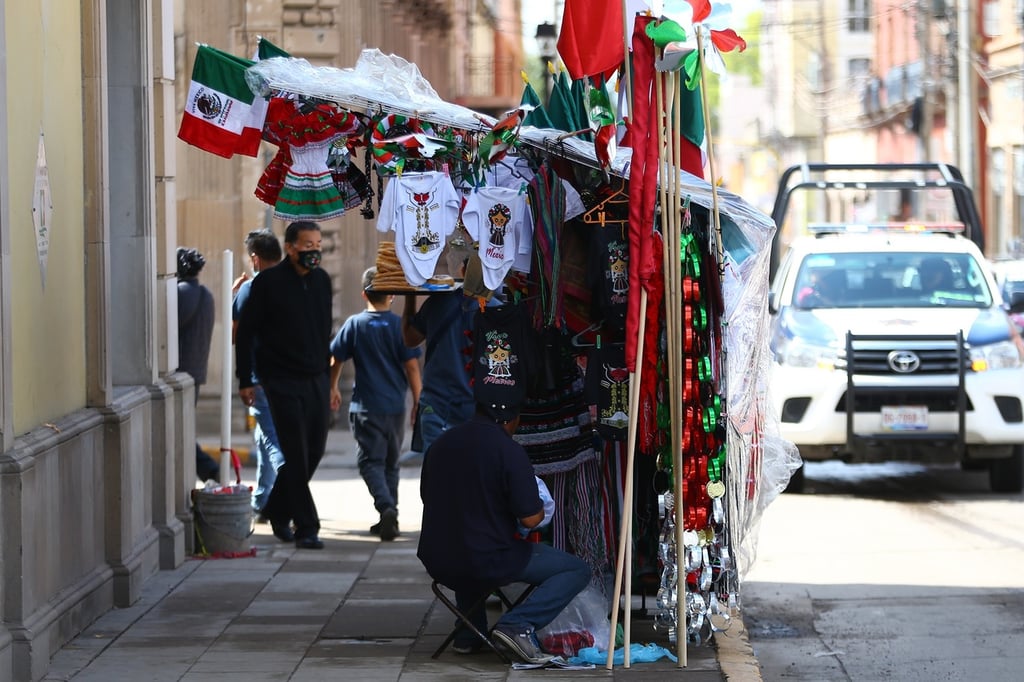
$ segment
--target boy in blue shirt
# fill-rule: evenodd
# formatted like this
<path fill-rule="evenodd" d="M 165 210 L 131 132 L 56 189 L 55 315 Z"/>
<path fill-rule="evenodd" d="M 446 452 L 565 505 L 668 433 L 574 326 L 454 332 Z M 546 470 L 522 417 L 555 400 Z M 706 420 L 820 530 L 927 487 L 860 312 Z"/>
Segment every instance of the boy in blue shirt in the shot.
<path fill-rule="evenodd" d="M 348 318 L 330 344 L 330 350 L 333 360 L 330 377 L 331 408 L 336 411 L 342 403 L 338 384 L 344 361 L 353 360 L 356 375 L 349 412 L 349 421 L 356 442 L 358 468 L 380 516 L 380 522 L 369 529 L 385 541 L 395 540 L 399 532 L 397 504 L 400 470 L 399 459 L 407 420 L 412 424 L 412 418 L 405 415 L 405 392 L 411 388 L 413 398 L 412 415 L 416 414 L 422 385 L 418 360 L 421 352 L 419 348 L 409 348 L 403 343 L 400 317 L 390 311 L 393 296 L 370 290 L 377 270 L 372 267 L 364 271 L 362 296 L 368 305 L 365 310 Z"/>

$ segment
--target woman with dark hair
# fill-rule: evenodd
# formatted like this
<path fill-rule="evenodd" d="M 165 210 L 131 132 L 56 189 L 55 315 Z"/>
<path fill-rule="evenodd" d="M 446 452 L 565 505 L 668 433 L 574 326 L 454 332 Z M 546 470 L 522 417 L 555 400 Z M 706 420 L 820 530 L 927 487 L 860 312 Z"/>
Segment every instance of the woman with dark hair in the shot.
<path fill-rule="evenodd" d="M 188 373 L 194 380 L 196 405 L 200 388 L 206 381 L 210 348 L 214 321 L 214 300 L 211 292 L 197 280 L 205 264 L 205 258 L 195 249 L 179 247 L 177 251 L 177 265 L 178 291 L 177 295 L 178 315 L 178 351 L 179 359 L 178 370 Z M 219 468 L 217 461 L 203 451 L 197 441 L 196 446 L 196 474 L 201 481 L 218 480 Z"/>

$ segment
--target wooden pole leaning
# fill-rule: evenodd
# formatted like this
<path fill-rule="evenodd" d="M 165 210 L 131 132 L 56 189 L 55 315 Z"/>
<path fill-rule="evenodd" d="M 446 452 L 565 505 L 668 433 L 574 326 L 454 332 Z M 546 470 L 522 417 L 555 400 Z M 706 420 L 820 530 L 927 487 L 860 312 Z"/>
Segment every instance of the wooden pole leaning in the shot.
<path fill-rule="evenodd" d="M 626 476 L 616 564 L 616 573 L 612 599 L 611 626 L 605 668 L 611 670 L 614 666 L 615 638 L 624 580 L 629 581 L 625 568 L 631 563 L 633 484 L 633 463 L 635 455 L 641 369 L 639 361 L 630 376 L 629 393 L 629 420 L 628 424 Z M 627 0 L 622 0 L 623 14 L 623 41 L 625 69 L 626 97 L 629 119 L 632 124 L 632 93 L 629 44 L 630 34 Z M 641 288 L 640 309 L 640 321 L 638 329 L 637 358 L 642 357 L 644 342 L 647 295 L 645 290 Z M 624 622 L 624 666 L 629 668 L 631 589 L 627 598 Z"/>

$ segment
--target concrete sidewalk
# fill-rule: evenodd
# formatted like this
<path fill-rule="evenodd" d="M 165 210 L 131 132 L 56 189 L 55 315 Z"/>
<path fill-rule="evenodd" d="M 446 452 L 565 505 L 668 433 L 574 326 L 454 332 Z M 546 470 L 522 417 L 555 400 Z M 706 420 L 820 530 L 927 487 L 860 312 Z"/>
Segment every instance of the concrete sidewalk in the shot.
<path fill-rule="evenodd" d="M 435 661 L 430 656 L 452 627 L 452 617 L 431 593 L 430 580 L 415 555 L 421 509 L 418 492 L 418 467 L 403 467 L 400 487 L 401 535 L 395 542 L 384 543 L 367 531 L 378 518 L 355 464 L 354 447 L 349 431 L 331 430 L 327 454 L 314 479 L 313 490 L 322 519 L 323 551 L 299 550 L 274 538 L 268 525 L 257 525 L 250 542 L 257 550 L 255 557 L 217 560 L 189 559 L 175 571 L 161 571 L 146 581 L 142 596 L 134 606 L 109 612 L 53 656 L 46 680 L 104 681 L 119 680 L 229 681 L 416 680 L 513 680 L 542 677 L 546 680 L 592 678 L 651 680 L 677 674 L 696 681 L 761 680 L 740 618 L 710 646 L 690 647 L 685 669 L 666 659 L 607 670 L 602 665 L 589 671 L 514 671 L 490 652 L 463 657 L 447 650 Z M 673 648 L 664 632 L 654 632 L 650 620 L 632 618 L 632 642 Z M 243 481 L 251 485 L 255 472 L 251 463 L 243 469 Z"/>

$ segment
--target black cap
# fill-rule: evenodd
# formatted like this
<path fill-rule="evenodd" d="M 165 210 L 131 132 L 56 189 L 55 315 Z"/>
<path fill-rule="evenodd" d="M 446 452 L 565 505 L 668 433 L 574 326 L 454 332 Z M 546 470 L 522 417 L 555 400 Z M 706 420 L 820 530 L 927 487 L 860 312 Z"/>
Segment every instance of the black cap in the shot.
<path fill-rule="evenodd" d="M 478 411 L 494 420 L 495 422 L 504 424 L 512 421 L 519 416 L 520 410 L 520 405 L 491 404 L 478 402 L 477 407 Z"/>

